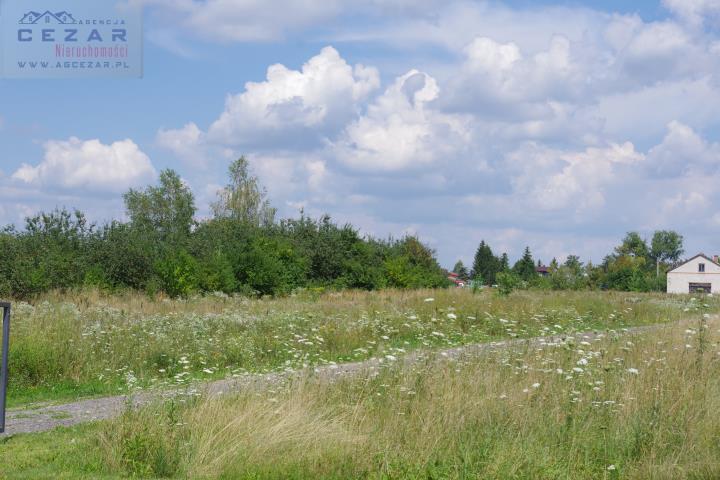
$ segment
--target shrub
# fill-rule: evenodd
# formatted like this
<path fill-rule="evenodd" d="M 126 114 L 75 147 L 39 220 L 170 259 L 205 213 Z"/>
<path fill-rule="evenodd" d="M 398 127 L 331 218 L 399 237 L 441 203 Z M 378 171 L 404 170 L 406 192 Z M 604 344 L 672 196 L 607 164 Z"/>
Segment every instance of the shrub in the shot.
<path fill-rule="evenodd" d="M 497 288 L 498 294 L 502 296 L 509 296 L 512 292 L 514 290 L 519 287 L 521 281 L 519 277 L 513 273 L 509 272 L 499 272 L 496 276 Z"/>
<path fill-rule="evenodd" d="M 162 290 L 172 297 L 187 297 L 199 289 L 199 268 L 196 260 L 183 249 L 175 253 L 170 253 L 164 258 L 157 262 L 155 269 L 161 284 Z"/>
<path fill-rule="evenodd" d="M 199 287 L 204 291 L 230 293 L 236 291 L 238 282 L 236 280 L 232 265 L 226 256 L 222 251 L 218 250 L 201 262 L 200 270 Z"/>

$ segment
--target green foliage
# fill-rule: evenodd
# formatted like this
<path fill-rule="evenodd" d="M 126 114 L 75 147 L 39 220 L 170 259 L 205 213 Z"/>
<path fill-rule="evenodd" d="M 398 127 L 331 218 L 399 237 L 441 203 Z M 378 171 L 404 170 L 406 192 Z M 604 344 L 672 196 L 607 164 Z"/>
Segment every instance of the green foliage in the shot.
<path fill-rule="evenodd" d="M 145 289 L 154 277 L 154 269 L 157 256 L 158 244 L 141 230 L 130 225 L 113 222 L 102 230 L 91 254 L 91 260 L 102 273 L 102 278 L 112 288 L 131 288 L 140 290 Z"/>
<path fill-rule="evenodd" d="M 497 287 L 497 291 L 500 296 L 508 296 L 516 289 L 520 286 L 521 282 L 521 278 L 513 272 L 499 272 L 496 277 Z"/>
<path fill-rule="evenodd" d="M 216 218 L 228 218 L 235 221 L 255 226 L 268 226 L 274 223 L 276 211 L 269 203 L 266 192 L 259 184 L 257 177 L 251 175 L 249 171 L 249 164 L 246 158 L 242 156 L 231 164 L 228 171 L 230 179 L 229 184 L 218 193 L 218 200 L 211 207 Z"/>
<path fill-rule="evenodd" d="M 480 244 L 475 254 L 472 271 L 471 275 L 473 279 L 481 279 L 485 281 L 487 285 L 493 285 L 496 280 L 496 274 L 501 271 L 504 271 L 502 260 L 495 257 L 490 246 L 483 240 Z"/>
<path fill-rule="evenodd" d="M 680 257 L 684 252 L 683 245 L 683 236 L 676 232 L 672 231 L 656 231 L 653 236 L 651 244 L 650 257 L 656 262 L 656 275 L 659 275 L 661 262 L 667 262 L 672 263 L 677 262 Z"/>
<path fill-rule="evenodd" d="M 168 253 L 164 258 L 157 262 L 155 270 L 159 279 L 162 290 L 171 296 L 187 297 L 194 292 L 198 290 L 200 283 L 200 268 L 196 260 L 184 250 Z"/>
<path fill-rule="evenodd" d="M 664 275 L 660 275 L 661 266 L 667 265 L 663 262 L 676 262 L 682 254 L 683 250 L 682 243 L 684 238 L 676 232 L 670 231 L 658 231 L 653 234 L 652 247 L 648 248 L 647 244 L 637 232 L 629 232 L 618 247 L 616 247 L 614 253 L 606 257 L 602 265 L 598 267 L 587 266 L 588 282 L 590 286 L 598 285 L 604 288 L 627 291 L 664 291 L 666 287 L 666 279 Z"/>
<path fill-rule="evenodd" d="M 385 263 L 388 281 L 388 286 L 399 288 L 427 288 L 446 287 L 449 282 L 434 258 L 432 251 L 426 247 L 416 237 L 407 237 L 396 245 L 395 249 L 399 251 L 400 255 L 391 257 Z"/>
<path fill-rule="evenodd" d="M 232 264 L 221 250 L 217 250 L 206 258 L 201 260 L 199 268 L 199 288 L 204 291 L 209 292 L 218 292 L 231 293 L 237 290 L 238 284 L 234 272 Z"/>
<path fill-rule="evenodd" d="M 523 281 L 530 282 L 538 276 L 534 260 L 530 251 L 529 247 L 526 247 L 522 257 L 514 266 L 512 270 L 514 274 L 518 276 Z"/>
<path fill-rule="evenodd" d="M 123 195 L 125 203 L 127 214 L 130 219 L 130 225 L 159 242 L 174 246 L 184 245 L 190 235 L 194 222 L 195 208 L 193 195 L 189 188 L 173 170 L 163 170 L 160 175 L 160 184 L 156 186 L 150 186 L 140 192 L 132 189 Z"/>
<path fill-rule="evenodd" d="M 646 241 L 642 238 L 638 232 L 628 232 L 622 242 L 620 246 L 616 247 L 615 252 L 617 256 L 630 256 L 638 258 L 647 258 L 649 251 Z"/>
<path fill-rule="evenodd" d="M 468 281 L 470 278 L 469 272 L 461 260 L 459 260 L 455 265 L 453 269 L 453 272 L 457 274 L 459 279 L 464 281 Z"/>
<path fill-rule="evenodd" d="M 8 227 L 0 231 L 0 250 L 4 254 L 0 266 L 0 297 L 30 298 L 43 292 L 86 286 L 108 291 L 128 289 L 186 297 L 195 293 L 215 292 L 269 295 L 287 294 L 301 288 L 370 290 L 392 287 L 404 289 L 446 287 L 450 284 L 431 250 L 414 237 L 382 240 L 364 237 L 351 225 L 337 225 L 327 214 L 316 220 L 301 214 L 299 218 L 275 221 L 275 210 L 269 205 L 265 191 L 251 174 L 247 160 L 242 157 L 230 165 L 228 185 L 218 193 L 218 200 L 213 205 L 214 218 L 196 222 L 194 196 L 175 171 L 161 171 L 158 183 L 141 190 L 130 190 L 123 197 L 130 222 L 112 222 L 98 228 L 87 222 L 83 213 L 57 210 L 28 218 L 23 230 Z M 652 249 L 637 232 L 629 232 L 619 246 L 599 266 L 583 265 L 577 256 L 570 255 L 561 267 L 555 259 L 550 266 L 550 277 L 539 277 L 529 247 L 511 270 L 507 253 L 497 258 L 488 244 L 482 240 L 475 254 L 471 272 L 459 261 L 454 269 L 461 279 L 489 285 L 497 283 L 497 274 L 511 272 L 524 283 L 518 286 L 558 290 L 592 288 L 639 291 L 663 290 L 665 279 L 659 272 L 682 255 L 682 236 L 673 231 L 660 231 L 653 234 Z"/>
<path fill-rule="evenodd" d="M 289 243 L 280 239 L 276 239 L 259 236 L 250 242 L 247 249 L 236 259 L 235 268 L 236 275 L 241 284 L 246 285 L 254 291 L 260 294 L 280 294 L 287 293 L 304 284 L 307 267 L 305 259 L 299 257 Z"/>

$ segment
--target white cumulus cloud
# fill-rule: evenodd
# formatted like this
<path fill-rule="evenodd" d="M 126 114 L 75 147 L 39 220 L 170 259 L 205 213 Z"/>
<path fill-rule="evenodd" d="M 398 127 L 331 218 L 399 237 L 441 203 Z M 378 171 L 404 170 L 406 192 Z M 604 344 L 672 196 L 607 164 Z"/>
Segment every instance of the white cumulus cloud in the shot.
<path fill-rule="evenodd" d="M 663 0 L 663 4 L 670 10 L 683 19 L 695 25 L 700 24 L 708 17 L 713 17 L 717 18 L 720 13 L 720 0 Z"/>
<path fill-rule="evenodd" d="M 624 181 L 632 167 L 644 161 L 645 155 L 636 151 L 632 143 L 626 142 L 622 144 L 612 144 L 600 148 L 592 147 L 580 152 L 570 151 L 560 151 L 535 144 L 530 144 L 508 156 L 508 166 L 518 172 L 512 179 L 513 187 L 519 198 L 525 198 L 532 205 L 541 209 L 578 211 L 603 207 L 605 203 L 605 187 L 619 181 Z"/>
<path fill-rule="evenodd" d="M 460 116 L 444 114 L 435 109 L 431 104 L 439 97 L 439 89 L 434 78 L 415 69 L 401 76 L 374 102 L 368 108 L 367 114 L 350 124 L 332 148 L 342 163 L 356 170 L 375 171 L 396 171 L 412 167 L 421 167 L 437 162 L 451 154 L 461 150 L 467 145 L 469 137 L 468 127 Z"/>
<path fill-rule="evenodd" d="M 677 121 L 671 121 L 667 127 L 668 131 L 662 142 L 649 151 L 648 168 L 652 174 L 661 177 L 676 177 L 695 174 L 711 174 L 720 171 L 720 144 L 710 144 L 691 128 Z"/>
<path fill-rule="evenodd" d="M 376 69 L 360 65 L 350 66 L 333 47 L 326 47 L 317 55 L 308 60 L 299 71 L 290 69 L 278 63 L 268 68 L 266 82 L 247 82 L 244 92 L 227 97 L 225 110 L 209 128 L 208 135 L 212 141 L 234 145 L 253 143 L 260 137 L 266 142 L 272 142 L 280 136 L 292 143 L 292 134 L 296 135 L 299 142 L 306 142 L 308 136 L 315 138 L 336 129 L 351 118 L 357 112 L 358 104 L 379 86 L 379 75 Z"/>
<path fill-rule="evenodd" d="M 35 166 L 24 164 L 12 175 L 13 179 L 29 184 L 44 187 L 53 187 L 65 189 L 80 189 L 99 192 L 105 191 L 120 192 L 148 181 L 154 177 L 156 172 L 148 156 L 130 139 L 115 142 L 109 145 L 103 144 L 98 139 L 84 141 L 74 137 L 63 141 L 51 140 L 44 144 L 44 160 Z"/>

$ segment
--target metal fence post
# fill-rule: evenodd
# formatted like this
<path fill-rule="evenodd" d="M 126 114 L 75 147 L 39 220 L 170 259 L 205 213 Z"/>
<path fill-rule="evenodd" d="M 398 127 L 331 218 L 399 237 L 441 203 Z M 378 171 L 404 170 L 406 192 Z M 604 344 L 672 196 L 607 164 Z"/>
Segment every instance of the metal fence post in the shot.
<path fill-rule="evenodd" d="M 10 335 L 10 323 L 11 303 L 0 302 L 0 306 L 3 310 L 2 337 L 2 356 L 0 368 L 0 433 L 4 433 L 5 429 L 6 405 L 8 378 L 9 337 Z"/>

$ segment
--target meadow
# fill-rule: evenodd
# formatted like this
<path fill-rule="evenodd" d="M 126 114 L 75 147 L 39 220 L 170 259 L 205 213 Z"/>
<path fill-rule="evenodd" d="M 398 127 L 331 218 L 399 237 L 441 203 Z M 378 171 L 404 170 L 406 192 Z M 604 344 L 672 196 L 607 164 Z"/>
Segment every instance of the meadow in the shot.
<path fill-rule="evenodd" d="M 355 359 L 357 345 L 385 361 L 357 375 L 317 376 L 310 370 L 277 386 L 257 386 L 232 395 L 180 397 L 133 411 L 111 421 L 4 439 L 0 444 L 0 472 L 8 478 L 287 478 L 305 479 L 506 478 L 572 479 L 581 478 L 718 478 L 720 474 L 720 334 L 716 299 L 606 293 L 548 294 L 522 291 L 508 298 L 452 290 L 428 292 L 343 293 L 336 296 L 247 302 L 233 299 L 232 306 L 218 313 L 218 300 L 200 299 L 185 304 L 187 311 L 177 318 L 226 318 L 232 308 L 259 323 L 270 322 L 282 348 L 275 369 L 319 361 Z M 525 342 L 452 358 L 432 352 L 438 347 L 485 339 L 580 331 L 597 329 L 595 335 L 551 337 L 540 343 Z M 127 302 L 118 319 L 169 318 L 180 304 L 167 301 L 149 305 Z M 193 367 L 176 366 L 181 371 L 197 371 L 220 346 L 215 339 L 199 348 L 183 345 L 183 354 Z M 67 315 L 80 323 L 85 315 L 96 318 L 98 307 L 73 302 L 78 312 Z M 624 326 L 666 322 L 666 326 L 634 333 L 622 331 Z M 424 352 L 415 362 L 403 362 L 402 351 L 421 346 Z M 142 354 L 127 370 L 142 379 L 143 360 L 154 356 Z M 273 362 L 262 363 L 257 355 L 251 368 L 273 368 Z M 27 311 L 26 321 L 33 322 L 47 314 Z M 297 319 L 286 330 L 274 330 L 290 318 Z"/>
<path fill-rule="evenodd" d="M 364 292 L 352 291 L 321 294 L 306 292 L 283 298 L 250 299 L 219 294 L 188 299 L 150 298 L 142 294 L 106 295 L 93 291 L 47 294 L 30 303 L 16 303 L 13 310 L 9 401 L 11 406 L 43 401 L 63 401 L 89 396 L 124 393 L 140 389 L 182 386 L 193 382 L 343 362 L 359 361 L 374 357 L 398 357 L 413 349 L 433 349 L 510 338 L 521 338 L 659 323 L 680 319 L 691 305 L 688 298 L 669 298 L 662 295 L 589 292 L 519 292 L 503 298 L 488 290 L 475 294 L 465 290 L 432 290 Z"/>

